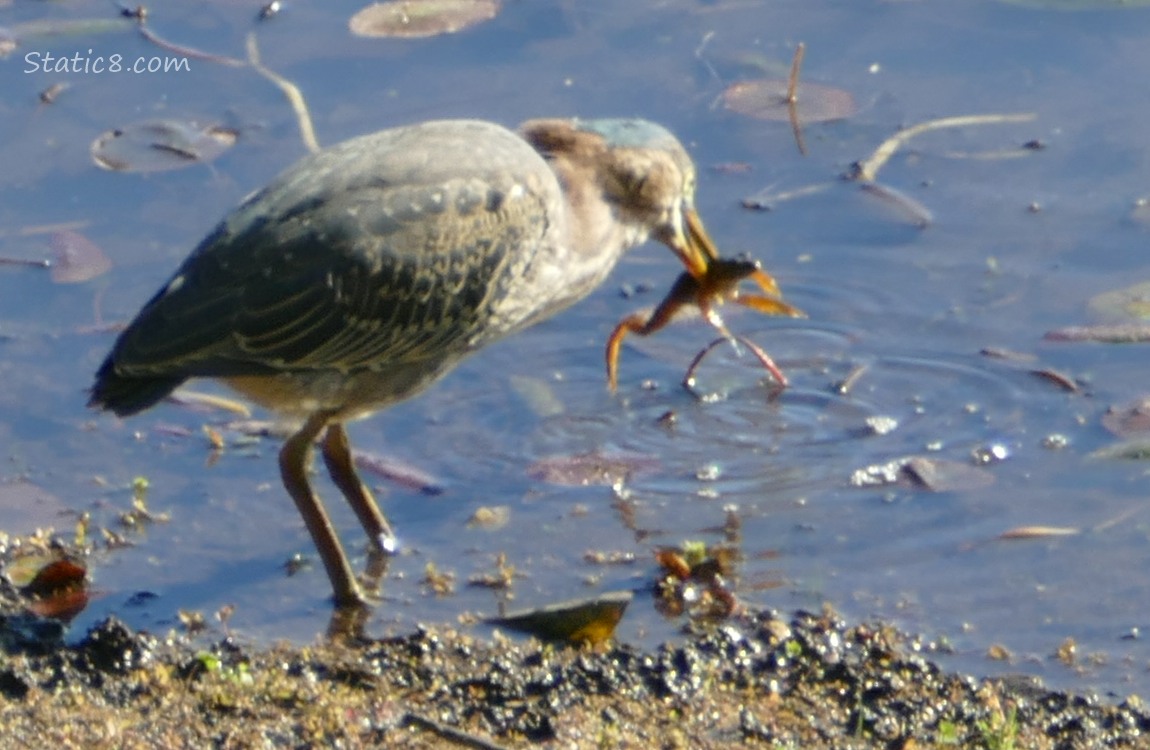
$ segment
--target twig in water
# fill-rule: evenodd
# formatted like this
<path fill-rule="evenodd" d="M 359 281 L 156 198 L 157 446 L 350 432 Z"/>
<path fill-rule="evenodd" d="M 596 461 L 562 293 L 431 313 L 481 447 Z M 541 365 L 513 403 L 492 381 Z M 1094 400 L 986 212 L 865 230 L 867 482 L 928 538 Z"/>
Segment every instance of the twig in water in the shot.
<path fill-rule="evenodd" d="M 281 89 L 289 101 L 296 116 L 302 140 L 310 152 L 318 152 L 320 147 L 316 138 L 309 111 L 305 100 L 299 89 L 295 84 L 272 71 L 262 64 L 254 32 L 247 35 L 247 51 L 250 64 L 262 75 Z"/>
<path fill-rule="evenodd" d="M 847 178 L 862 182 L 872 182 L 876 179 L 877 173 L 901 146 L 917 135 L 933 130 L 974 125 L 1028 122 L 1035 119 L 1035 113 L 998 114 L 957 116 L 923 122 L 900 131 L 883 142 L 869 158 L 855 164 Z"/>
<path fill-rule="evenodd" d="M 796 142 L 797 147 L 801 155 L 805 156 L 807 153 L 797 110 L 798 96 L 798 83 L 801 66 L 805 53 L 805 43 L 799 42 L 796 47 L 788 80 L 788 85 L 786 97 L 786 101 L 788 108 L 788 116 Z"/>
<path fill-rule="evenodd" d="M 232 67 L 244 67 L 246 63 L 236 58 L 206 52 L 190 47 L 169 42 L 158 35 L 145 25 L 142 17 L 137 28 L 139 32 L 146 40 L 159 47 L 185 57 L 213 62 Z"/>

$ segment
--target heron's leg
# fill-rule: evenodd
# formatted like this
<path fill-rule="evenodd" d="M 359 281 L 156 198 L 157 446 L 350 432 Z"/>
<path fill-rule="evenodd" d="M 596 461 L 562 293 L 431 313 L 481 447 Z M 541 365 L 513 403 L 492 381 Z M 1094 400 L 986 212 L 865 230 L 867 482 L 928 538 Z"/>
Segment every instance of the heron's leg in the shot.
<path fill-rule="evenodd" d="M 350 564 L 321 501 L 312 488 L 306 475 L 313 442 L 325 426 L 331 414 L 321 412 L 311 416 L 297 432 L 287 439 L 279 455 L 281 474 L 284 486 L 295 502 L 316 547 L 332 585 L 336 606 L 360 605 L 364 602 Z"/>
<path fill-rule="evenodd" d="M 353 509 L 366 533 L 380 550 L 387 553 L 396 552 L 396 538 L 386 518 L 379 508 L 372 494 L 360 479 L 354 467 L 346 430 L 340 422 L 329 424 L 322 445 L 322 453 L 331 478 Z"/>

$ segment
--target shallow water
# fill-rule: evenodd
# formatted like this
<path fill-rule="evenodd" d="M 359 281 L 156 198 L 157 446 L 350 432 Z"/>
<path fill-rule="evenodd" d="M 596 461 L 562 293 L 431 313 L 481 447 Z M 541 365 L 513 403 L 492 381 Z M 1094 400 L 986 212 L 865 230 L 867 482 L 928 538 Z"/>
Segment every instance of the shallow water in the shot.
<path fill-rule="evenodd" d="M 639 115 L 662 122 L 689 144 L 700 168 L 699 209 L 723 251 L 760 257 L 808 320 L 776 320 L 734 308 L 725 314 L 730 327 L 767 347 L 793 384 L 771 400 L 752 360 L 720 349 L 699 370 L 700 387 L 722 398 L 701 402 L 678 386 L 684 367 L 712 335 L 696 322 L 624 346 L 619 395 L 606 392 L 600 349 L 617 319 L 655 300 L 677 274 L 672 256 L 655 245 L 633 252 L 598 293 L 561 316 L 480 353 L 423 396 L 351 428 L 356 447 L 399 457 L 440 480 L 446 491 L 429 497 L 372 477 L 406 548 L 385 583 L 387 601 L 368 626 L 375 633 L 496 610 L 498 596 L 465 580 L 493 569 L 501 552 L 521 575 L 514 587 L 516 607 L 650 584 L 656 575 L 651 547 L 691 539 L 719 542 L 731 505 L 741 521 L 740 597 L 784 610 L 830 603 L 852 618 L 883 617 L 954 646 L 946 665 L 977 674 L 1034 673 L 1056 686 L 1148 693 L 1150 654 L 1133 633 L 1147 625 L 1146 464 L 1089 457 L 1115 440 L 1099 423 L 1106 408 L 1144 395 L 1145 347 L 1043 342 L 1047 329 L 1094 321 L 1086 304 L 1098 293 L 1144 281 L 1146 228 L 1129 218 L 1133 201 L 1147 192 L 1147 100 L 1138 93 L 1150 59 L 1150 10 L 1128 9 L 1063 13 L 993 3 L 668 2 L 623 4 L 604 1 L 509 3 L 494 21 L 456 36 L 401 42 L 349 39 L 345 31 L 354 3 L 290 4 L 278 18 L 256 25 L 253 7 L 232 3 L 150 4 L 152 29 L 178 43 L 242 58 L 244 33 L 256 26 L 265 63 L 303 88 L 323 144 L 394 124 L 454 115 L 514 123 L 536 115 Z M 2 476 L 30 482 L 52 497 L 37 512 L 0 506 L 0 529 L 73 524 L 60 510 L 89 511 L 106 526 L 130 503 L 132 477 L 148 476 L 150 506 L 172 517 L 134 537 L 135 546 L 97 554 L 91 571 L 99 596 L 75 624 L 78 629 L 111 612 L 156 631 L 176 626 L 176 611 L 237 605 L 229 626 L 246 638 L 310 641 L 327 625 L 326 579 L 316 566 L 287 578 L 281 565 L 311 544 L 277 481 L 272 439 L 227 449 L 213 461 L 200 425 L 228 419 L 167 404 L 124 423 L 86 411 L 84 391 L 113 338 L 92 324 L 129 318 L 225 211 L 305 151 L 281 93 L 251 71 L 194 60 L 191 72 L 142 76 L 27 73 L 24 52 L 169 55 L 130 32 L 38 40 L 0 63 L 0 256 L 46 257 L 49 238 L 24 228 L 72 221 L 114 259 L 113 271 L 84 285 L 53 285 L 41 269 L 0 266 L 0 431 L 8 462 Z M 239 144 L 210 165 L 147 175 L 108 173 L 91 165 L 87 145 L 103 130 L 160 115 L 222 121 L 241 129 Z M 784 71 L 797 41 L 808 45 L 803 79 L 850 90 L 861 110 L 848 120 L 804 128 L 807 156 L 798 154 L 789 124 L 755 121 L 724 111 L 715 98 L 734 79 Z M 917 137 L 882 169 L 881 180 L 927 206 L 935 221 L 924 231 L 838 175 L 901 127 L 939 116 L 1033 111 L 1033 122 L 948 129 Z M 855 470 L 912 454 L 962 462 L 997 446 L 1008 457 L 986 467 L 992 486 L 933 493 L 905 486 L 851 487 Z M 532 461 L 594 450 L 653 458 L 625 485 L 625 504 L 610 487 L 561 487 L 528 476 Z M 673 637 L 682 622 L 665 620 L 640 596 L 619 628 L 622 640 L 649 644 Z M 0 7 L 0 27 L 35 18 L 107 17 L 107 2 Z M 825 189 L 754 213 L 739 202 L 767 188 L 776 195 L 811 185 Z M 429 563 L 458 577 L 454 595 L 435 598 L 420 582 Z M 477 507 L 508 505 L 511 520 L 497 531 L 467 528 Z M 1006 530 L 1035 525 L 1083 529 L 1073 536 L 1001 541 Z M 603 567 L 583 562 L 588 549 L 634 552 L 638 563 Z M 1028 370 L 1054 368 L 1086 384 L 1072 394 Z M 1068 668 L 1051 655 L 1067 637 L 1078 643 L 1079 662 Z M 362 551 L 353 516 L 332 501 L 339 528 Z M 985 346 L 1034 355 L 1032 363 L 983 357 Z M 59 80 L 71 85 L 52 105 L 39 104 L 37 93 Z M 884 436 L 867 431 L 869 417 L 891 417 L 899 426 Z M 845 396 L 835 386 L 861 365 L 866 368 Z M 989 661 L 992 644 L 1005 645 L 1013 660 Z M 726 163 L 748 163 L 750 172 L 710 169 Z M 656 290 L 626 298 L 623 286 Z"/>

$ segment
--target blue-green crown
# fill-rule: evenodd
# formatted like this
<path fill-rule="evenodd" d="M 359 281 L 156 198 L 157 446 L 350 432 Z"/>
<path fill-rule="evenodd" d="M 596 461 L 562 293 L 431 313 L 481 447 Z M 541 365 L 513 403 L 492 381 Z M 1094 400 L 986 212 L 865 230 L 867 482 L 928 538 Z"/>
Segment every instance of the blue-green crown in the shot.
<path fill-rule="evenodd" d="M 582 131 L 595 133 L 602 136 L 611 147 L 647 148 L 671 148 L 680 147 L 676 137 L 662 126 L 646 120 L 635 118 L 610 118 L 590 120 L 575 120 L 575 126 Z"/>

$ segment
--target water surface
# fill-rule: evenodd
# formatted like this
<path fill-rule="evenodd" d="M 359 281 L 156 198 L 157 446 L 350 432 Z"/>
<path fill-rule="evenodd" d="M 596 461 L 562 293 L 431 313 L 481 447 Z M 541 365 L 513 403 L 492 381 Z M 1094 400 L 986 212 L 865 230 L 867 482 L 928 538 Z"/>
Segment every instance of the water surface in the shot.
<path fill-rule="evenodd" d="M 525 605 L 650 584 L 656 573 L 650 549 L 691 539 L 717 543 L 731 511 L 741 520 L 740 597 L 780 609 L 832 605 L 852 618 L 882 617 L 953 646 L 947 665 L 978 674 L 1033 673 L 1060 687 L 1147 693 L 1150 656 L 1136 633 L 1147 624 L 1146 464 L 1089 457 L 1115 440 L 1099 423 L 1106 408 L 1144 395 L 1145 347 L 1045 342 L 1049 328 L 1091 322 L 1090 298 L 1144 280 L 1146 231 L 1129 213 L 1146 188 L 1148 100 L 1138 93 L 1150 61 L 1150 10 L 1124 9 L 1064 13 L 989 2 L 555 2 L 507 3 L 497 19 L 459 35 L 420 41 L 352 40 L 345 29 L 355 3 L 291 4 L 273 21 L 256 25 L 254 7 L 233 3 L 154 3 L 151 28 L 178 43 L 242 58 L 244 34 L 257 26 L 264 61 L 304 91 L 323 144 L 388 126 L 439 117 L 480 117 L 512 125 L 528 117 L 638 115 L 662 122 L 688 143 L 700 168 L 699 209 L 723 251 L 760 257 L 809 320 L 779 321 L 732 309 L 730 327 L 766 346 L 793 381 L 781 398 L 769 399 L 752 360 L 719 351 L 700 371 L 700 385 L 723 398 L 701 402 L 677 385 L 687 362 L 712 336 L 699 324 L 678 325 L 624 348 L 619 394 L 606 391 L 600 349 L 617 319 L 656 300 L 677 273 L 672 255 L 654 245 L 633 252 L 599 291 L 570 311 L 476 356 L 423 396 L 351 429 L 357 447 L 398 457 L 442 480 L 446 491 L 432 498 L 373 478 L 406 548 L 386 581 L 387 601 L 368 626 L 376 634 L 496 610 L 497 594 L 465 584 L 469 576 L 493 571 L 500 553 L 516 568 L 515 604 Z M 245 638 L 311 641 L 326 627 L 328 582 L 316 566 L 287 578 L 281 565 L 311 544 L 278 481 L 271 439 L 211 455 L 200 426 L 227 418 L 166 404 L 126 423 L 85 410 L 85 391 L 113 336 L 93 324 L 128 319 L 226 210 L 305 152 L 282 94 L 250 70 L 193 60 L 190 72 L 148 75 L 26 73 L 25 52 L 171 55 L 129 32 L 38 39 L 0 63 L 0 255 L 37 258 L 49 252 L 38 226 L 69 222 L 113 257 L 113 271 L 84 285 L 55 285 L 38 268 L 0 267 L 0 431 L 7 459 L 4 479 L 30 481 L 54 499 L 39 514 L 0 506 L 0 526 L 15 532 L 55 522 L 57 510 L 89 511 L 112 527 L 137 475 L 150 480 L 149 503 L 172 518 L 135 536 L 135 546 L 96 554 L 91 569 L 99 596 L 75 627 L 112 613 L 159 632 L 177 626 L 176 611 L 237 605 L 230 626 Z M 210 165 L 147 175 L 111 173 L 92 166 L 87 146 L 103 130 L 154 116 L 225 122 L 242 133 L 238 145 Z M 783 72 L 798 41 L 807 45 L 804 79 L 852 91 L 861 110 L 848 120 L 805 128 L 806 156 L 797 151 L 789 125 L 745 119 L 715 104 L 724 87 L 738 78 Z M 881 180 L 929 207 L 935 221 L 923 231 L 838 176 L 901 127 L 946 115 L 1034 112 L 1032 122 L 944 130 L 917 138 L 882 170 Z M 992 449 L 1007 457 L 986 467 L 994 484 L 934 493 L 906 486 L 852 487 L 855 470 L 912 454 L 966 463 Z M 656 458 L 623 488 L 554 486 L 530 477 L 526 469 L 539 458 L 596 450 Z M 16 3 L 0 9 L 0 27 L 38 18 L 108 17 L 107 2 Z M 619 629 L 620 639 L 649 645 L 674 636 L 682 622 L 665 620 L 640 596 Z M 761 213 L 740 207 L 745 196 L 830 185 Z M 1000 541 L 1002 531 L 1035 525 L 1082 529 L 1074 536 Z M 476 508 L 509 505 L 510 522 L 498 531 L 467 527 Z M 437 598 L 421 582 L 427 565 L 456 574 L 456 593 Z M 634 552 L 634 565 L 602 567 L 583 562 L 587 549 Z M 356 522 L 322 483 L 344 537 L 362 553 Z M 1073 393 L 1028 372 L 1051 368 L 1084 383 Z M 1078 663 L 1067 667 L 1051 655 L 1067 637 L 1078 643 Z M 71 85 L 54 104 L 40 104 L 37 93 L 61 80 Z M 1034 356 L 1033 361 L 1001 360 L 979 354 L 988 346 Z M 881 436 L 867 430 L 868 417 L 893 417 L 898 429 Z M 859 366 L 866 368 L 847 395 L 835 386 Z M 1007 663 L 986 658 L 995 643 L 1011 652 Z M 655 290 L 627 298 L 623 287 Z M 735 162 L 750 171 L 710 168 Z"/>

